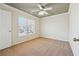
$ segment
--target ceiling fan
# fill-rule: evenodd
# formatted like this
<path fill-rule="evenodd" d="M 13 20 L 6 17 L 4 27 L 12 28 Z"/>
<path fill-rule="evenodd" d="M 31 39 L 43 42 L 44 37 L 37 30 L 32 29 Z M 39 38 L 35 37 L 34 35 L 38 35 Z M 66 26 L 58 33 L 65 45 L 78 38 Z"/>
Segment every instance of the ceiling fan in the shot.
<path fill-rule="evenodd" d="M 37 10 L 33 10 L 32 13 L 33 13 L 37 12 L 38 14 L 37 15 L 41 16 L 48 15 L 48 12 L 47 11 L 54 9 L 51 7 L 46 7 L 44 6 L 40 3 L 37 5 L 39 9 Z"/>

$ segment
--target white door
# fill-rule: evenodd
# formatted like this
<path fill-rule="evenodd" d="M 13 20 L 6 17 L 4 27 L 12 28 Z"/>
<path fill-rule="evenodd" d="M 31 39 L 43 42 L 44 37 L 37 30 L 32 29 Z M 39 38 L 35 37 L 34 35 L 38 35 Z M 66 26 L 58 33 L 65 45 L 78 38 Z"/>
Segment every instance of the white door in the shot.
<path fill-rule="evenodd" d="M 11 46 L 11 12 L 10 12 L 3 10 L 0 9 L 0 50 Z"/>
<path fill-rule="evenodd" d="M 70 16 L 70 27 L 69 25 L 70 29 L 70 42 L 72 49 L 73 52 L 75 56 L 79 56 L 79 41 L 73 41 L 74 39 L 72 38 L 76 38 L 79 39 L 79 3 L 71 3 L 70 5 L 69 14 L 70 12 L 69 18 Z"/>

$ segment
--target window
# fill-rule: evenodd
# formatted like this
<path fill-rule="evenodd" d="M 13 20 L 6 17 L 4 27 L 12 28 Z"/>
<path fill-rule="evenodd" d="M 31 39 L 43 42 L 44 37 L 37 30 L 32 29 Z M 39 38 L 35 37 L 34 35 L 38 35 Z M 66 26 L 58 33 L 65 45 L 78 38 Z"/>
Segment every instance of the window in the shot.
<path fill-rule="evenodd" d="M 29 34 L 34 34 L 35 32 L 35 20 L 26 19 L 25 17 L 21 16 L 19 16 L 18 19 L 18 30 L 19 34 L 18 32 L 19 38 L 21 36 L 25 36 Z"/>
<path fill-rule="evenodd" d="M 29 34 L 34 34 L 35 32 L 35 20 L 28 20 L 28 31 L 27 29 L 28 33 Z"/>
<path fill-rule="evenodd" d="M 26 25 L 27 27 L 27 22 L 26 18 L 25 18 L 21 16 L 19 16 L 18 19 L 19 31 L 19 36 L 23 36 L 27 35 L 27 28 Z"/>

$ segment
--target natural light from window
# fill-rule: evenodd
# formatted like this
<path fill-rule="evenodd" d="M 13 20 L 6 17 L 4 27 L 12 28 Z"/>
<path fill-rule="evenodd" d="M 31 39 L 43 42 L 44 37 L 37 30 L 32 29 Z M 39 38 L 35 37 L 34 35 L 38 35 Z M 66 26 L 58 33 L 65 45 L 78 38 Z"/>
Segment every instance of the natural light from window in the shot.
<path fill-rule="evenodd" d="M 19 16 L 18 19 L 18 29 L 19 29 L 18 33 L 19 31 L 18 35 L 21 36 L 25 36 L 30 34 L 34 34 L 35 32 L 35 20 L 31 20 L 26 18 L 27 17 Z"/>

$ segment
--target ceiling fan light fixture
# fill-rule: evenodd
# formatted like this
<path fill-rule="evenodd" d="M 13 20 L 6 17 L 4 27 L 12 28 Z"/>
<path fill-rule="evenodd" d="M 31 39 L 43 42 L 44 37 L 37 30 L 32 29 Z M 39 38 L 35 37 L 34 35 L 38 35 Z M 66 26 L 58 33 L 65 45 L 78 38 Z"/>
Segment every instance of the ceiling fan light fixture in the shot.
<path fill-rule="evenodd" d="M 49 14 L 45 11 L 40 11 L 38 14 L 38 15 L 43 16 Z"/>

